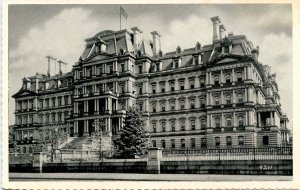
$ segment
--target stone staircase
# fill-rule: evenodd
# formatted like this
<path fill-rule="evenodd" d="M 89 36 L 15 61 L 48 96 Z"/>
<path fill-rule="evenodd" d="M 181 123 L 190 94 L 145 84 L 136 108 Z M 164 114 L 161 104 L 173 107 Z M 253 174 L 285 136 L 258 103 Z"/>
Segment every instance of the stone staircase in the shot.
<path fill-rule="evenodd" d="M 91 137 L 87 136 L 88 137 L 80 137 L 72 138 L 74 139 L 61 148 L 63 149 L 68 149 L 85 150 L 92 149 L 92 141 Z"/>

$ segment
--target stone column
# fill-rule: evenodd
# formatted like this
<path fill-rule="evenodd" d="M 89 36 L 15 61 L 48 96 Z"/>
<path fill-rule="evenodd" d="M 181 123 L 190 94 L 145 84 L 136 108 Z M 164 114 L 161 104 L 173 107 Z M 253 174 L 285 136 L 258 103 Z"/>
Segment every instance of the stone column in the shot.
<path fill-rule="evenodd" d="M 87 135 L 88 131 L 88 120 L 84 120 L 84 134 Z"/>
<path fill-rule="evenodd" d="M 74 134 L 77 134 L 78 136 L 78 121 L 74 121 Z"/>
<path fill-rule="evenodd" d="M 235 72 L 233 67 L 232 70 L 232 82 L 235 83 L 236 82 L 235 77 Z"/>

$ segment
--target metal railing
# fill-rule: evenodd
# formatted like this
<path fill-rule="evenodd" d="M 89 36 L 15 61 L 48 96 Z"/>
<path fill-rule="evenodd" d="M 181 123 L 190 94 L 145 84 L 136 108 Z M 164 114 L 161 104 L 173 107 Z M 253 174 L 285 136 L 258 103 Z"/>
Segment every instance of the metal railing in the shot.
<path fill-rule="evenodd" d="M 195 149 L 184 149 L 162 150 L 162 161 L 200 161 L 202 160 L 207 161 L 220 160 L 218 161 L 225 160 L 291 160 L 293 156 L 292 151 L 292 147 L 262 147 L 258 148 L 248 147 L 221 147 L 217 148 Z"/>

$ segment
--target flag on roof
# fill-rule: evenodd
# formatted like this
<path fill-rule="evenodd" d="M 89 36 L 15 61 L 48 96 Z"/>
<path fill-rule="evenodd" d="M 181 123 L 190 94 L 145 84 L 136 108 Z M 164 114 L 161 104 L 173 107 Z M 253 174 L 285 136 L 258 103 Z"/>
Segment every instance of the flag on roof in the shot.
<path fill-rule="evenodd" d="M 126 20 L 128 16 L 128 15 L 125 11 L 121 5 L 120 8 L 120 13 Z"/>

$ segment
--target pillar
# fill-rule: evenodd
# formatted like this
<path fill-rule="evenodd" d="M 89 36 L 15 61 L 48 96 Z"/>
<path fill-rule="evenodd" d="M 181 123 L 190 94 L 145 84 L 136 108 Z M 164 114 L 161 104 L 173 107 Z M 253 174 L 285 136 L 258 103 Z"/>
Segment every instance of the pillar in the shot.
<path fill-rule="evenodd" d="M 232 69 L 232 82 L 236 82 L 235 77 L 235 72 L 233 67 Z"/>
<path fill-rule="evenodd" d="M 220 82 L 221 84 L 224 83 L 224 77 L 222 69 L 220 72 Z"/>
<path fill-rule="evenodd" d="M 218 35 L 219 31 L 219 26 L 221 22 L 221 21 L 218 16 L 214 16 L 216 17 L 212 17 L 211 20 L 213 24 L 213 41 L 216 40 L 220 39 L 219 38 L 219 33 Z"/>
<path fill-rule="evenodd" d="M 221 105 L 224 105 L 224 95 L 222 90 L 221 93 Z"/>
<path fill-rule="evenodd" d="M 77 134 L 78 134 L 78 121 L 74 121 L 74 133 Z"/>
<path fill-rule="evenodd" d="M 261 114 L 262 113 L 258 112 L 258 126 L 261 127 Z"/>
<path fill-rule="evenodd" d="M 84 120 L 84 132 L 85 134 L 88 133 L 88 120 Z"/>

